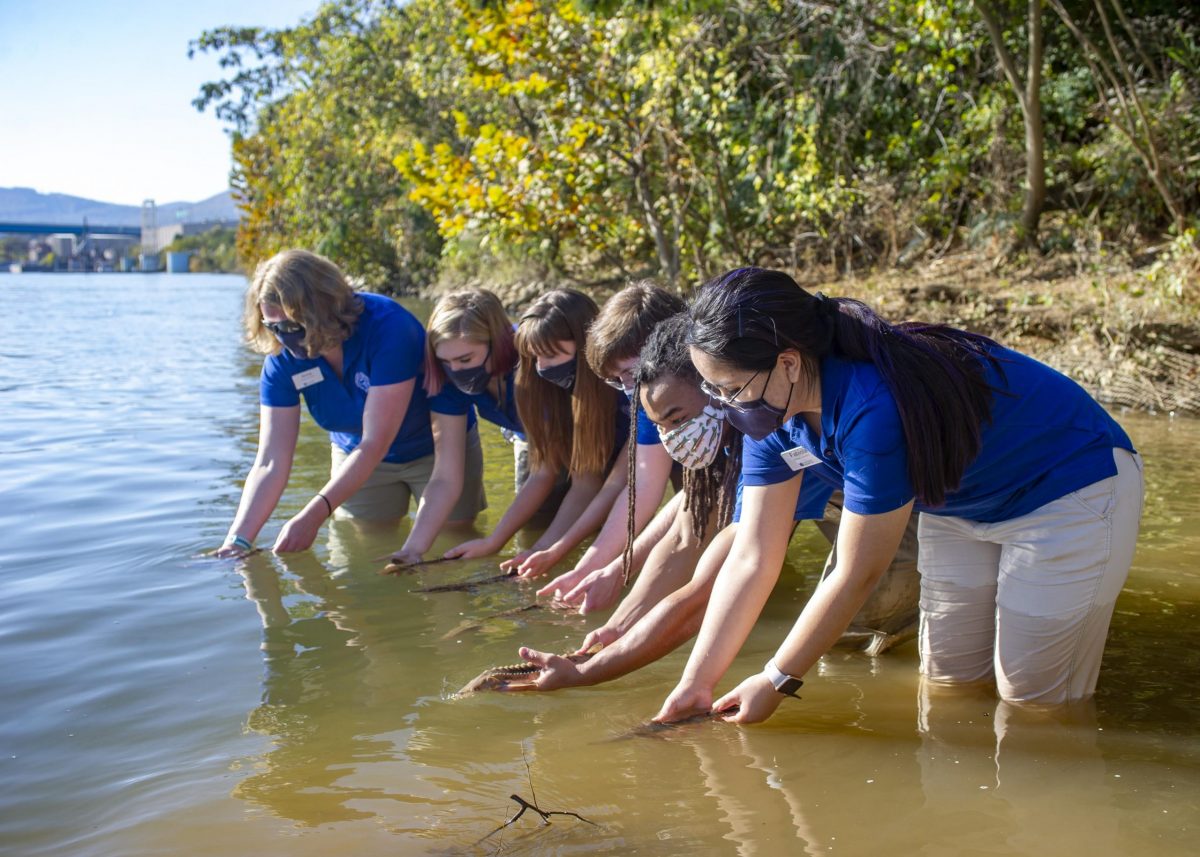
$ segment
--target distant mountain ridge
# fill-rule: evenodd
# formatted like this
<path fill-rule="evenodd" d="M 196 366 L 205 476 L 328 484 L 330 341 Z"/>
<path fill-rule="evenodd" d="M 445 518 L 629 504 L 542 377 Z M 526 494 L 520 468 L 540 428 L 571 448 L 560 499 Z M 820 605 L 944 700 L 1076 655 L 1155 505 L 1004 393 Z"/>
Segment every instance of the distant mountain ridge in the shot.
<path fill-rule="evenodd" d="M 0 221 L 23 223 L 41 223 L 71 225 L 80 224 L 85 217 L 91 224 L 113 226 L 141 226 L 141 206 L 109 203 L 58 193 L 42 194 L 29 187 L 0 188 Z M 240 216 L 230 190 L 197 202 L 169 202 L 156 205 L 156 219 L 159 226 L 175 223 L 199 223 L 215 221 L 235 221 Z"/>

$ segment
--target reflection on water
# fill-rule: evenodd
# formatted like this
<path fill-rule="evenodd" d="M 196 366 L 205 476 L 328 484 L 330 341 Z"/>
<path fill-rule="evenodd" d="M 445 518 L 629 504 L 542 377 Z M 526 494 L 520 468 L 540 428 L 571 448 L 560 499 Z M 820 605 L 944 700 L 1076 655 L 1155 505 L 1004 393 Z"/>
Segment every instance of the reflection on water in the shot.
<path fill-rule="evenodd" d="M 999 705 L 989 689 L 941 691 L 919 682 L 912 643 L 878 659 L 841 651 L 825 657 L 800 702 L 787 701 L 770 723 L 747 729 L 712 721 L 613 742 L 649 717 L 678 677 L 688 649 L 608 686 L 552 694 L 451 696 L 486 666 L 514 661 L 519 644 L 566 652 L 598 620 L 531 609 L 533 585 L 508 582 L 473 592 L 416 593 L 420 587 L 495 573 L 495 560 L 474 560 L 385 577 L 376 559 L 404 541 L 402 530 L 333 522 L 310 553 L 229 563 L 194 558 L 222 537 L 256 444 L 258 359 L 237 344 L 242 283 L 234 277 L 0 276 L 0 318 L 21 320 L 6 328 L 0 371 L 6 418 L 0 426 L 0 580 L 0 843 L 21 855 L 430 853 L 847 854 L 1186 854 L 1200 819 L 1200 752 L 1196 744 L 1200 665 L 1194 641 L 1200 615 L 1199 420 L 1121 415 L 1146 460 L 1147 510 L 1134 571 L 1117 607 L 1095 702 L 1067 711 L 1041 712 Z M 812 527 L 799 529 L 781 585 L 723 687 L 758 669 L 798 612 L 824 559 L 825 543 Z M 305 420 L 293 482 L 265 539 L 322 484 L 329 467 L 328 438 Z M 511 453 L 501 437 L 484 426 L 490 505 L 479 527 L 494 523 L 512 495 Z M 543 827 L 532 814 L 476 845 L 516 810 L 511 794 L 596 821 L 597 828 L 560 815 Z"/>

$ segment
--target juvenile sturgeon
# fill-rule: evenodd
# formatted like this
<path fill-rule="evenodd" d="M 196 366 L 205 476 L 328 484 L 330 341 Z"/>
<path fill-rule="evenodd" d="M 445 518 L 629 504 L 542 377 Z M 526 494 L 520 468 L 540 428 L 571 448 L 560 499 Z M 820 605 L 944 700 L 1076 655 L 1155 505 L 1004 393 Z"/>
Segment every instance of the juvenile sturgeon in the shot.
<path fill-rule="evenodd" d="M 546 609 L 543 605 L 534 603 L 496 612 L 473 619 L 467 619 L 444 634 L 440 639 L 445 640 L 454 638 L 465 633 L 478 630 L 493 620 L 512 617 L 527 612 Z"/>
<path fill-rule="evenodd" d="M 478 587 L 492 584 L 515 578 L 519 572 L 514 569 L 498 575 L 481 578 L 470 579 L 457 582 L 415 589 L 411 591 L 419 593 L 432 593 L 456 591 L 475 591 Z"/>
<path fill-rule="evenodd" d="M 530 662 L 494 667 L 485 670 L 459 690 L 455 695 L 459 696 L 484 691 L 512 691 L 533 690 L 535 682 L 535 677 L 542 667 Z M 582 654 L 569 654 L 562 656 L 576 664 L 582 663 L 592 658 L 592 652 Z"/>
<path fill-rule="evenodd" d="M 724 717 L 735 714 L 740 710 L 738 706 L 734 705 L 720 711 L 711 710 L 698 712 L 675 721 L 665 722 L 649 721 L 638 725 L 603 742 L 607 743 L 639 737 L 655 737 L 683 726 L 714 721 L 720 722 Z"/>

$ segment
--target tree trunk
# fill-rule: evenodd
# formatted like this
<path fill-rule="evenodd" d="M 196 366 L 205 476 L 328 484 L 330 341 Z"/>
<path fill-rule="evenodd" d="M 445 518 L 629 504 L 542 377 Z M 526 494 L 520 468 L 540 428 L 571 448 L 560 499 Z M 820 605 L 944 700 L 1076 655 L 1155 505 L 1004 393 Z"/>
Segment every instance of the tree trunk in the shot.
<path fill-rule="evenodd" d="M 1009 253 L 1023 247 L 1036 247 L 1041 215 L 1046 197 L 1044 132 L 1040 94 L 1044 53 L 1042 18 L 1043 0 L 1028 0 L 1028 48 L 1025 79 L 1023 80 L 1015 62 L 1004 41 L 1003 28 L 995 11 L 985 0 L 974 0 L 974 4 L 989 32 L 1001 69 L 1015 92 L 1022 114 L 1025 132 L 1026 154 L 1026 191 L 1019 233 Z"/>

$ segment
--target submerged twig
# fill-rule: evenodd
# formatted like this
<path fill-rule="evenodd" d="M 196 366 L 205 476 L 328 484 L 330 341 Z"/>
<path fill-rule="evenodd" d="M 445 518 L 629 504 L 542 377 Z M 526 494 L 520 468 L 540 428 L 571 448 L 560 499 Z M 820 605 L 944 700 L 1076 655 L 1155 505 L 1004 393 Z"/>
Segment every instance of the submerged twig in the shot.
<path fill-rule="evenodd" d="M 596 823 L 572 811 L 549 811 L 541 809 L 537 804 L 536 793 L 533 785 L 530 767 L 525 752 L 524 746 L 522 746 L 522 758 L 526 768 L 527 779 L 533 800 L 528 802 L 517 794 L 511 794 L 510 799 L 517 803 L 520 808 L 514 816 L 478 840 L 473 845 L 477 845 L 514 823 L 528 810 L 532 810 L 541 817 L 544 826 L 551 823 L 549 817 L 553 815 L 570 816 L 593 826 L 598 826 Z"/>

